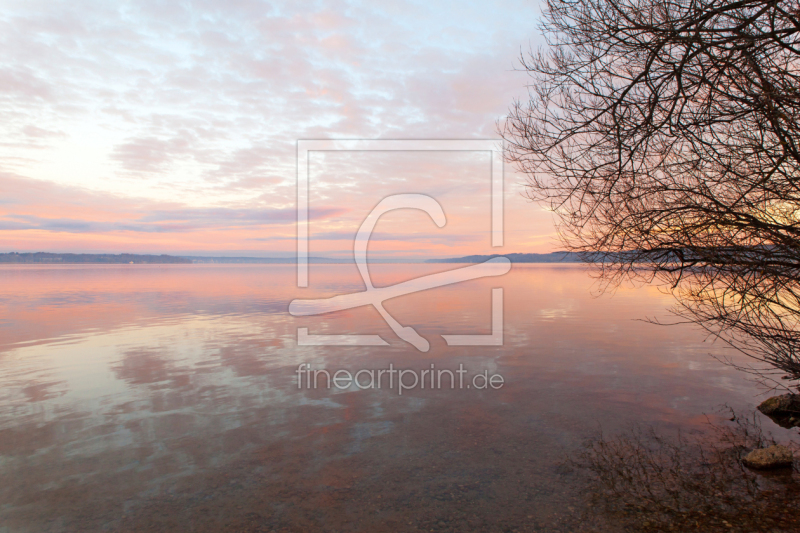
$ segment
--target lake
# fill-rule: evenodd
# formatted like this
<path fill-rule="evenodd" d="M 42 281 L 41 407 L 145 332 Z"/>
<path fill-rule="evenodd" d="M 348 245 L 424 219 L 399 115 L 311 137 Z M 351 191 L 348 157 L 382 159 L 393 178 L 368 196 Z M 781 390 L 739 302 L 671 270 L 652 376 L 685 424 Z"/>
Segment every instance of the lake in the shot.
<path fill-rule="evenodd" d="M 25 265 L 0 268 L 0 532 L 77 531 L 536 531 L 615 530 L 614 522 L 591 510 L 578 472 L 564 466 L 564 457 L 599 430 L 611 434 L 637 423 L 667 431 L 698 429 L 723 406 L 750 412 L 764 397 L 759 386 L 713 357 L 739 357 L 688 325 L 664 327 L 643 322 L 648 317 L 669 320 L 670 298 L 651 287 L 621 288 L 612 295 L 593 297 L 593 281 L 582 265 L 514 265 L 510 273 L 406 295 L 386 302 L 386 311 L 431 342 L 425 353 L 398 338 L 372 306 L 315 316 L 293 317 L 287 309 L 294 298 L 321 298 L 365 289 L 354 265 L 310 265 L 310 289 L 297 289 L 294 265 Z M 442 387 L 325 387 L 323 376 L 315 389 L 297 378 L 301 364 L 315 371 L 361 373 L 361 384 L 380 369 L 465 371 L 465 387 L 449 387 L 449 373 Z M 448 346 L 440 335 L 491 334 L 493 288 L 503 287 L 503 346 Z M 370 266 L 376 287 L 390 285 L 455 265 L 379 264 Z M 380 334 L 388 346 L 298 346 L 298 327 L 313 335 Z M 475 375 L 500 376 L 491 388 Z"/>

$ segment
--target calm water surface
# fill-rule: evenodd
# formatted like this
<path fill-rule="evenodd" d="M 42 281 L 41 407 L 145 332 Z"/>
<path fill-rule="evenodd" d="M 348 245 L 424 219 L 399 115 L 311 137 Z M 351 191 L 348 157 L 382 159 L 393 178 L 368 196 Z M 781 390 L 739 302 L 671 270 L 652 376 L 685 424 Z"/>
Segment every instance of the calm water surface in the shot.
<path fill-rule="evenodd" d="M 296 289 L 293 265 L 26 265 L 0 268 L 0 531 L 574 531 L 590 526 L 613 531 L 615 526 L 594 515 L 581 494 L 581 476 L 560 465 L 565 455 L 600 428 L 610 433 L 638 422 L 666 430 L 697 427 L 723 403 L 749 411 L 763 398 L 758 387 L 708 355 L 732 356 L 690 327 L 658 327 L 635 319 L 666 316 L 670 301 L 653 289 L 621 289 L 612 297 L 591 297 L 592 281 L 581 266 L 515 265 L 509 274 L 426 291 L 388 301 L 385 306 L 402 324 L 413 326 L 432 343 L 426 354 L 397 339 L 374 309 L 366 307 L 314 317 L 293 318 L 287 311 L 290 300 L 364 290 L 354 265 L 312 265 L 309 289 Z M 457 369 L 503 375 L 506 384 L 499 390 L 377 390 L 297 389 L 296 369 L 301 362 L 332 371 L 388 368 Z M 504 287 L 504 346 L 447 347 L 440 334 L 490 333 L 492 287 Z M 390 347 L 297 346 L 297 327 L 307 327 L 311 334 L 379 333 Z M 393 284 L 453 265 L 374 265 L 371 272 L 376 285 Z"/>

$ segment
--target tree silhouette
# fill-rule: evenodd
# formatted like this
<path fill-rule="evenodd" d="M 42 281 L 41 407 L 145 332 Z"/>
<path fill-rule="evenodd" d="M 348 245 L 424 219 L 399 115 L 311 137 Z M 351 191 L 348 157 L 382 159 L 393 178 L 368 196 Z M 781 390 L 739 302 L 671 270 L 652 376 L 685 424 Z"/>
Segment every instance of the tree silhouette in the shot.
<path fill-rule="evenodd" d="M 541 26 L 549 47 L 522 57 L 522 65 L 530 73 L 529 101 L 515 102 L 500 130 L 508 146 L 507 158 L 529 176 L 528 195 L 553 209 L 564 245 L 597 265 L 600 277 L 612 285 L 625 278 L 660 282 L 677 296 L 677 312 L 752 357 L 771 365 L 761 375 L 781 374 L 800 380 L 800 121 L 800 1 L 641 0 L 548 0 Z"/>

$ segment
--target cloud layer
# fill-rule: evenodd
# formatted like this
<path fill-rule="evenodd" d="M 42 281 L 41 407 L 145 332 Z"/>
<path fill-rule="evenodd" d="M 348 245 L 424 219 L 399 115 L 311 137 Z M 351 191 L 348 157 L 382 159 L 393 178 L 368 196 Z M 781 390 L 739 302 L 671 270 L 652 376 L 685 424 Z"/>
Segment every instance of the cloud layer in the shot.
<path fill-rule="evenodd" d="M 534 36 L 538 6 L 525 2 L 467 4 L 397 2 L 365 3 L 350 2 L 280 3 L 251 0 L 145 1 L 130 2 L 6 0 L 0 18 L 0 212 L 0 249 L 131 250 L 246 250 L 255 242 L 260 252 L 292 250 L 297 139 L 318 138 L 495 138 L 495 124 L 515 97 L 524 96 L 525 75 L 513 71 L 520 48 L 527 49 Z M 468 209 L 485 210 L 488 174 L 479 157 L 385 158 L 352 154 L 316 159 L 312 171 L 312 234 L 346 236 L 383 195 L 404 192 L 428 192 L 438 198 L 460 226 L 439 234 L 422 219 L 382 231 L 384 251 L 457 254 L 474 251 L 487 220 Z M 546 247 L 551 230 L 549 217 L 519 199 L 521 179 L 509 173 L 507 227 L 516 252 Z M 320 239 L 320 252 L 348 249 L 346 239 Z"/>

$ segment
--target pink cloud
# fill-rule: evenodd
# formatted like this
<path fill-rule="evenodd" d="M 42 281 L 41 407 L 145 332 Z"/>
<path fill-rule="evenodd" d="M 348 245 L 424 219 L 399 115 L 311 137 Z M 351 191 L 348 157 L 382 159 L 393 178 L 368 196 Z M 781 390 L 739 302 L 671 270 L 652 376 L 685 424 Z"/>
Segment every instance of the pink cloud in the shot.
<path fill-rule="evenodd" d="M 495 123 L 516 96 L 524 96 L 525 75 L 511 71 L 519 50 L 534 33 L 535 6 L 521 3 L 506 8 L 517 15 L 512 20 L 492 4 L 452 6 L 387 2 L 358 6 L 328 0 L 312 8 L 302 4 L 243 0 L 203 0 L 189 4 L 146 1 L 123 5 L 95 0 L 79 0 L 65 4 L 33 0 L 10 7 L 0 22 L 0 166 L 0 229 L 0 247 L 93 246 L 211 249 L 243 247 L 252 242 L 292 250 L 296 139 L 327 138 L 493 138 Z M 486 162 L 419 157 L 410 159 L 332 158 L 316 171 L 311 208 L 328 209 L 326 216 L 314 220 L 313 230 L 326 235 L 351 232 L 381 197 L 395 192 L 425 192 L 441 200 L 448 214 L 448 228 L 432 232 L 429 220 L 409 214 L 388 219 L 375 246 L 426 253 L 470 251 L 486 239 Z M 508 229 L 520 246 L 545 246 L 528 235 L 546 235 L 545 216 L 511 195 L 508 205 Z M 76 148 L 97 161 L 72 173 Z M 343 241 L 320 241 L 320 250 L 342 249 Z M 521 191 L 518 178 L 507 185 Z"/>

